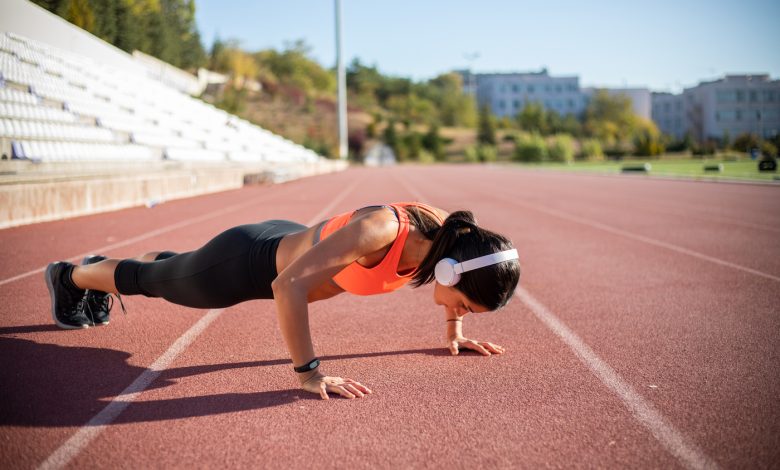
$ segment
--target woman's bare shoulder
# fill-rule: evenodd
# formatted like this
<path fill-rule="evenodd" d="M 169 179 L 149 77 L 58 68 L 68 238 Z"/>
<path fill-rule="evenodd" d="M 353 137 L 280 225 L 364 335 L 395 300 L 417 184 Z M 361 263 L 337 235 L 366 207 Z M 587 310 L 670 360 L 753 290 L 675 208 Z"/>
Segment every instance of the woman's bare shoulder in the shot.
<path fill-rule="evenodd" d="M 443 221 L 444 220 L 449 216 L 449 212 L 443 209 L 433 206 L 427 206 L 432 210 L 433 210 L 438 217 Z"/>

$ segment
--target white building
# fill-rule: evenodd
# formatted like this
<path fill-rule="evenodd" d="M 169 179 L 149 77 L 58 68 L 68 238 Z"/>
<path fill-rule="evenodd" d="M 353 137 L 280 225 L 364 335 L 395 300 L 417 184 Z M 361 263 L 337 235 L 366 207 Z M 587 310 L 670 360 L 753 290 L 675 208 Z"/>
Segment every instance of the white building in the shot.
<path fill-rule="evenodd" d="M 504 117 L 514 117 L 529 103 L 539 103 L 547 110 L 552 110 L 561 115 L 573 114 L 578 116 L 584 112 L 596 88 L 580 88 L 579 76 L 551 76 L 545 68 L 539 72 L 527 73 L 500 73 L 474 74 L 469 71 L 458 71 L 463 79 L 464 92 L 475 95 L 480 106 L 488 105 L 495 116 Z M 627 96 L 631 101 L 634 113 L 646 119 L 651 119 L 651 94 L 647 88 L 621 88 L 619 89 L 605 89 L 609 94 L 615 96 Z"/>
<path fill-rule="evenodd" d="M 662 133 L 673 136 L 680 140 L 688 131 L 688 123 L 686 116 L 684 105 L 684 99 L 682 94 L 660 93 L 653 92 L 652 95 L 652 119 L 656 124 Z"/>
<path fill-rule="evenodd" d="M 580 89 L 578 76 L 552 77 L 545 68 L 539 72 L 531 73 L 501 73 L 473 74 L 468 71 L 459 71 L 463 78 L 464 88 L 465 93 L 476 94 L 479 106 L 488 105 L 495 116 L 504 117 L 514 117 L 529 103 L 535 102 L 541 104 L 545 109 L 554 110 L 562 115 L 571 114 L 579 114 L 583 112 L 587 103 L 586 98 Z"/>
<path fill-rule="evenodd" d="M 737 135 L 745 133 L 753 133 L 765 138 L 773 137 L 780 132 L 780 80 L 772 80 L 765 74 L 758 75 L 728 75 L 722 79 L 710 82 L 704 82 L 683 92 L 684 107 L 689 130 L 694 138 L 700 141 L 707 139 L 718 139 L 728 136 L 733 139 Z"/>

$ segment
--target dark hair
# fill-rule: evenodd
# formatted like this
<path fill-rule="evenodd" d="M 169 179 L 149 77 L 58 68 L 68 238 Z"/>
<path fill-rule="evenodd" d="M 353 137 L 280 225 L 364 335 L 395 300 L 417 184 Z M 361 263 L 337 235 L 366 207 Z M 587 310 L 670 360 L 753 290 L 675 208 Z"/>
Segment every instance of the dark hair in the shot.
<path fill-rule="evenodd" d="M 511 241 L 503 236 L 478 226 L 471 211 L 457 211 L 450 214 L 439 228 L 431 229 L 425 220 L 422 228 L 409 210 L 411 222 L 416 226 L 430 239 L 432 234 L 433 244 L 412 278 L 411 285 L 418 288 L 435 280 L 435 266 L 442 258 L 450 258 L 460 261 L 471 259 L 513 248 Z M 471 300 L 491 310 L 496 310 L 506 305 L 513 295 L 520 278 L 520 268 L 517 260 L 500 263 L 463 273 L 459 282 L 453 287 L 463 293 Z"/>

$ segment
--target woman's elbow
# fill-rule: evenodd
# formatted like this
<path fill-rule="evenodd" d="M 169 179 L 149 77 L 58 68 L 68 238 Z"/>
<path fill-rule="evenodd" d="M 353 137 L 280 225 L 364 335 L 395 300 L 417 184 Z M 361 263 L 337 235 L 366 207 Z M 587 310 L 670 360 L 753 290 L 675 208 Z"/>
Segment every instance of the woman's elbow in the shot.
<path fill-rule="evenodd" d="M 298 291 L 305 290 L 304 286 L 301 285 L 301 282 L 297 282 L 296 279 L 283 276 L 279 276 L 271 282 L 271 286 L 275 299 L 279 295 L 289 295 Z"/>

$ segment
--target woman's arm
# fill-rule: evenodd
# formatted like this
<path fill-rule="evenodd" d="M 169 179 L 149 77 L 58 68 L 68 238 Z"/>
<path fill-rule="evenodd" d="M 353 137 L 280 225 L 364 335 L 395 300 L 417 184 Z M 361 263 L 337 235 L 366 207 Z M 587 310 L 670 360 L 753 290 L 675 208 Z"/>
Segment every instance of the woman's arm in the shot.
<path fill-rule="evenodd" d="M 299 366 L 306 364 L 315 358 L 309 327 L 307 298 L 310 292 L 334 276 L 348 265 L 362 257 L 380 250 L 393 242 L 397 236 L 398 224 L 394 216 L 388 211 L 376 211 L 357 218 L 327 238 L 318 243 L 284 269 L 272 283 L 280 329 L 294 365 Z M 306 390 L 322 394 L 327 399 L 327 390 L 349 397 L 362 396 L 361 387 L 366 388 L 354 381 L 330 380 L 339 378 L 327 378 L 318 370 L 299 374 L 299 379 Z"/>

